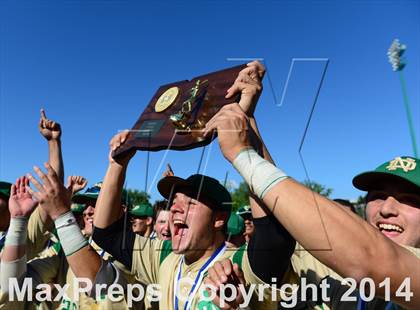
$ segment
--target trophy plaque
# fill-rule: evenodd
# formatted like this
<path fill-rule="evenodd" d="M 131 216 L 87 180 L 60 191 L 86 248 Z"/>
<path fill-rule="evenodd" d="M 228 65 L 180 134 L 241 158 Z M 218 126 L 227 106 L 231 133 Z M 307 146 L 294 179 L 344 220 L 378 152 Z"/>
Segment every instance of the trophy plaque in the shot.
<path fill-rule="evenodd" d="M 239 95 L 235 98 L 225 99 L 227 91 L 232 85 L 240 72 L 247 65 L 242 65 L 199 76 L 189 80 L 180 81 L 161 86 L 157 91 L 131 130 L 126 142 L 113 153 L 113 157 L 117 157 L 122 154 L 133 149 L 140 150 L 157 151 L 165 149 L 178 150 L 187 150 L 207 145 L 214 139 L 215 135 L 203 138 L 201 131 L 207 122 L 225 105 L 239 100 Z"/>

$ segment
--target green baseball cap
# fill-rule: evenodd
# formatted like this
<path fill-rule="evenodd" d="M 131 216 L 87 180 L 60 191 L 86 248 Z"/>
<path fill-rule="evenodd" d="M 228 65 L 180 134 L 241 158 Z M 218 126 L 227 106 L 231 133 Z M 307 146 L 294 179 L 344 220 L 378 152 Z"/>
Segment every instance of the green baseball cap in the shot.
<path fill-rule="evenodd" d="M 230 194 L 224 186 L 216 179 L 200 174 L 195 174 L 185 179 L 173 176 L 168 176 L 160 180 L 157 186 L 160 193 L 165 199 L 171 200 L 173 195 L 177 192 L 185 193 L 191 197 L 200 201 L 203 199 L 211 202 L 211 206 L 218 210 L 229 212 L 231 212 L 232 202 Z"/>
<path fill-rule="evenodd" d="M 134 206 L 130 211 L 129 209 L 129 213 L 134 216 L 149 217 L 153 217 L 154 215 L 154 210 L 151 204 L 148 203 L 144 203 L 139 205 Z"/>
<path fill-rule="evenodd" d="M 245 230 L 245 223 L 242 217 L 235 213 L 231 213 L 231 214 L 228 221 L 227 228 L 227 233 L 232 236 L 241 235 Z"/>
<path fill-rule="evenodd" d="M 353 185 L 359 189 L 365 191 L 376 189 L 384 182 L 401 182 L 407 184 L 408 187 L 412 187 L 416 192 L 420 190 L 420 160 L 414 157 L 406 156 L 400 156 L 402 157 L 397 157 L 390 161 L 385 162 L 373 171 L 364 172 L 353 178 Z"/>
<path fill-rule="evenodd" d="M 91 201 L 96 201 L 99 195 L 102 186 L 102 182 L 98 182 L 91 187 L 87 189 L 84 193 L 74 195 L 71 200 L 76 203 L 84 204 Z"/>
<path fill-rule="evenodd" d="M 74 203 L 71 205 L 71 211 L 74 213 L 78 214 L 82 214 L 86 208 L 86 205 L 82 204 Z"/>
<path fill-rule="evenodd" d="M 0 197 L 1 197 L 7 200 L 10 198 L 10 192 L 12 184 L 7 182 L 0 181 Z"/>

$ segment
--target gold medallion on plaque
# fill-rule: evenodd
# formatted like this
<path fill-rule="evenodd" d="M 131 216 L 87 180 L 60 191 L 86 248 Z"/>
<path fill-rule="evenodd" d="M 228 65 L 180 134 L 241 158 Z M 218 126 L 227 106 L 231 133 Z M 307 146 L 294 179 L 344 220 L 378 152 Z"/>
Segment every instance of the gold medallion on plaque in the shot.
<path fill-rule="evenodd" d="M 176 100 L 179 94 L 180 90 L 179 88 L 175 86 L 168 89 L 160 96 L 155 105 L 155 112 L 162 112 L 171 106 Z"/>

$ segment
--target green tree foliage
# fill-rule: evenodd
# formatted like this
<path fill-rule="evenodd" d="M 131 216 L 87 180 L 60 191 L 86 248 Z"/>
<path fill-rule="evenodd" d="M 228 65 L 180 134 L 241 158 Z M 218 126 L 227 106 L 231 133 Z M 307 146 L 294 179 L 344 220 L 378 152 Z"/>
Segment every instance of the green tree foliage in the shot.
<path fill-rule="evenodd" d="M 366 204 L 366 195 L 360 195 L 359 197 L 358 195 L 357 201 L 356 199 L 355 205 L 361 206 L 365 206 Z"/>
<path fill-rule="evenodd" d="M 249 189 L 248 185 L 244 182 L 241 182 L 238 188 L 234 189 L 231 191 L 232 201 L 233 202 L 232 207 L 232 211 L 235 211 L 241 207 L 245 205 L 249 205 Z"/>
<path fill-rule="evenodd" d="M 357 212 L 362 218 L 366 219 L 365 213 L 366 205 L 366 195 L 360 195 L 357 199 L 355 203 L 355 207 Z"/>
<path fill-rule="evenodd" d="M 333 191 L 333 189 L 327 187 L 321 184 L 314 181 L 306 180 L 302 182 L 304 183 L 303 184 L 310 189 L 315 192 L 326 197 L 330 197 Z"/>
<path fill-rule="evenodd" d="M 128 193 L 130 200 L 132 206 L 141 204 L 142 203 L 150 203 L 150 195 L 143 191 L 140 191 L 136 189 L 128 189 Z"/>

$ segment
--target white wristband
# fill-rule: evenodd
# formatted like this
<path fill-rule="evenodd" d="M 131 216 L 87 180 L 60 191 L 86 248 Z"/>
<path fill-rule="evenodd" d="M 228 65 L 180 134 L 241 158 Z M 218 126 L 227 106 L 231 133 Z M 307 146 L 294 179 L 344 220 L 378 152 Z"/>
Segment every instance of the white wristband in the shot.
<path fill-rule="evenodd" d="M 288 177 L 284 172 L 260 156 L 258 154 L 253 148 L 245 148 L 236 157 L 233 162 L 233 165 L 242 176 L 247 184 L 249 185 L 251 191 L 261 199 L 263 199 L 266 193 L 275 185 Z"/>
<path fill-rule="evenodd" d="M 25 217 L 13 217 L 15 218 L 11 218 L 9 228 L 7 232 L 5 243 L 5 246 L 14 246 L 25 245 L 27 240 L 27 231 L 28 219 Z"/>
<path fill-rule="evenodd" d="M 54 223 L 57 230 L 57 233 L 64 252 L 66 256 L 72 255 L 79 250 L 89 244 L 88 242 L 81 232 L 77 222 L 72 212 L 69 211 L 56 219 Z"/>

